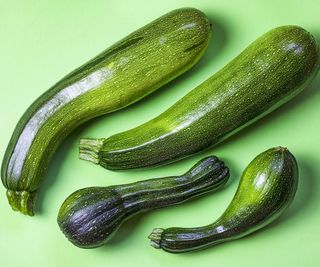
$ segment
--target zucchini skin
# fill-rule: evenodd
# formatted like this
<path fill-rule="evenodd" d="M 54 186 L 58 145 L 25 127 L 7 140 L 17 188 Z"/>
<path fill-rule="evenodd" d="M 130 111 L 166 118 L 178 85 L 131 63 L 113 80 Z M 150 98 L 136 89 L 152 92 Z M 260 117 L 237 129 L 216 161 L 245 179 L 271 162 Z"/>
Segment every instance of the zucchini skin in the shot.
<path fill-rule="evenodd" d="M 207 18 L 201 11 L 191 8 L 183 8 L 172 11 L 132 33 L 65 77 L 37 99 L 28 109 L 17 124 L 4 156 L 1 171 L 2 182 L 7 189 L 7 195 L 9 202 L 13 209 L 29 215 L 34 215 L 35 194 L 46 172 L 51 157 L 58 146 L 72 130 L 89 119 L 123 108 L 133 103 L 159 88 L 190 68 L 200 59 L 207 47 L 211 34 L 211 26 Z"/>
<path fill-rule="evenodd" d="M 184 202 L 192 198 L 219 188 L 226 183 L 229 177 L 229 169 L 216 157 L 212 156 L 201 160 L 186 173 L 180 176 L 151 179 L 128 184 L 119 185 L 104 187 L 92 187 L 80 189 L 72 194 L 65 200 L 60 209 L 57 220 L 61 230 L 72 243 L 77 246 L 83 248 L 92 248 L 101 246 L 111 239 L 112 236 L 120 226 L 122 222 L 139 213 Z"/>
<path fill-rule="evenodd" d="M 272 111 L 296 95 L 305 88 L 314 77 L 319 67 L 319 47 L 312 35 L 302 28 L 295 26 L 283 26 L 274 29 L 264 34 L 250 45 L 238 56 L 218 72 L 197 87 L 159 116 L 133 129 L 117 134 L 105 139 L 80 139 L 80 158 L 99 164 L 104 168 L 117 170 L 152 166 L 163 164 L 183 158 L 200 151 L 211 147 L 258 119 Z"/>
<path fill-rule="evenodd" d="M 297 189 L 298 181 L 298 168 L 297 163 L 294 157 L 286 148 L 279 147 L 267 150 L 256 157 L 248 166 L 245 170 L 240 181 L 236 194 L 228 207 L 221 217 L 215 222 L 209 225 L 203 227 L 189 228 L 170 228 L 166 229 L 156 228 L 149 237 L 151 240 L 151 245 L 156 248 L 161 248 L 165 251 L 175 253 L 186 252 L 206 248 L 224 242 L 241 238 L 254 232 L 266 226 L 279 217 L 290 204 L 294 197 Z"/>

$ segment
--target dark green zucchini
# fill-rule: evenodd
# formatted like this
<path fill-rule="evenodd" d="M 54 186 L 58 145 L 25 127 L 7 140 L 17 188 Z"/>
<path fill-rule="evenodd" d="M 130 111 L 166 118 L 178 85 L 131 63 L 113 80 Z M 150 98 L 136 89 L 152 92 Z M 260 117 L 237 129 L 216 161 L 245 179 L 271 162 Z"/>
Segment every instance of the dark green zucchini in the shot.
<path fill-rule="evenodd" d="M 156 248 L 161 248 L 166 251 L 175 253 L 191 251 L 204 248 L 243 237 L 269 224 L 281 215 L 293 200 L 297 189 L 298 179 L 298 169 L 296 161 L 294 157 L 286 148 L 279 147 L 267 150 L 256 157 L 247 167 L 242 176 L 239 186 L 235 195 L 229 206 L 220 218 L 212 224 L 203 227 L 189 228 L 172 228 L 164 229 L 158 228 L 154 229 L 150 236 L 152 246 Z"/>
<path fill-rule="evenodd" d="M 278 107 L 299 93 L 314 77 L 319 67 L 319 48 L 313 36 L 302 28 L 295 26 L 284 26 L 269 31 L 254 42 L 239 55 L 222 69 L 192 91 L 166 111 L 154 119 L 136 128 L 117 134 L 105 139 L 81 139 L 80 144 L 80 158 L 94 162 L 108 169 L 127 169 L 157 165 L 180 159 L 204 149 L 211 147 L 266 114 Z"/>
<path fill-rule="evenodd" d="M 135 214 L 183 202 L 190 199 L 218 188 L 227 182 L 229 175 L 229 169 L 218 158 L 211 156 L 200 161 L 184 175 L 171 177 L 146 180 L 128 184 L 104 187 L 93 187 L 81 189 L 70 195 L 61 206 L 57 220 L 61 230 L 74 245 L 84 248 L 91 248 L 100 246 L 106 243 L 120 226 L 122 222 Z"/>
<path fill-rule="evenodd" d="M 195 64 L 203 54 L 207 46 L 211 33 L 210 24 L 204 14 L 198 10 L 189 8 L 175 10 L 163 16 L 131 34 L 64 78 L 37 99 L 28 109 L 17 124 L 3 159 L 1 174 L 2 182 L 7 189 L 7 195 L 9 202 L 13 209 L 29 215 L 33 215 L 35 193 L 38 188 L 45 173 L 51 157 L 58 146 L 73 129 L 91 118 L 123 108 L 140 99 L 152 92 L 184 72 Z"/>

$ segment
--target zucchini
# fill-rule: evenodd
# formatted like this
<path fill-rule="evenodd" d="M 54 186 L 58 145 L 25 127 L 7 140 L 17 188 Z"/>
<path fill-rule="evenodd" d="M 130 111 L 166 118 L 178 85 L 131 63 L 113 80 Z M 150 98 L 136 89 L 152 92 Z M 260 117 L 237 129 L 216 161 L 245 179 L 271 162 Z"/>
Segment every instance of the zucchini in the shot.
<path fill-rule="evenodd" d="M 154 229 L 150 236 L 152 246 L 156 248 L 161 248 L 166 251 L 174 253 L 185 252 L 204 248 L 243 237 L 252 233 L 266 226 L 280 216 L 293 200 L 297 189 L 298 179 L 298 169 L 296 161 L 294 157 L 286 148 L 279 147 L 267 150 L 259 155 L 248 165 L 243 174 L 237 191 L 233 199 L 228 207 L 221 217 L 215 222 L 207 226 L 195 228 L 172 228 L 164 229 L 158 228 Z"/>
<path fill-rule="evenodd" d="M 185 8 L 172 11 L 129 35 L 62 79 L 36 100 L 28 109 L 17 124 L 3 159 L 1 173 L 2 182 L 7 189 L 7 195 L 9 202 L 13 209 L 29 215 L 33 215 L 35 194 L 45 174 L 51 157 L 58 146 L 73 129 L 91 118 L 123 108 L 133 103 L 159 88 L 187 70 L 195 64 L 204 53 L 211 35 L 211 27 L 206 16 L 198 10 L 190 8 Z"/>
<path fill-rule="evenodd" d="M 229 176 L 229 169 L 218 158 L 211 156 L 200 161 L 184 175 L 140 181 L 134 183 L 104 187 L 92 187 L 80 189 L 72 194 L 65 200 L 60 209 L 57 220 L 61 230 L 72 243 L 77 246 L 83 248 L 92 248 L 100 246 L 106 243 L 112 236 L 120 226 L 122 222 L 138 213 L 147 211 L 183 202 L 192 198 L 216 189 L 226 183 Z"/>
<path fill-rule="evenodd" d="M 314 77 L 319 67 L 319 48 L 314 38 L 305 30 L 297 26 L 284 26 L 274 29 L 261 36 L 221 70 L 197 87 L 159 116 L 133 129 L 117 134 L 105 139 L 81 139 L 80 144 L 80 158 L 98 164 L 107 169 L 129 169 L 163 164 L 180 159 L 215 145 L 249 124 L 278 107 L 299 93 Z"/>

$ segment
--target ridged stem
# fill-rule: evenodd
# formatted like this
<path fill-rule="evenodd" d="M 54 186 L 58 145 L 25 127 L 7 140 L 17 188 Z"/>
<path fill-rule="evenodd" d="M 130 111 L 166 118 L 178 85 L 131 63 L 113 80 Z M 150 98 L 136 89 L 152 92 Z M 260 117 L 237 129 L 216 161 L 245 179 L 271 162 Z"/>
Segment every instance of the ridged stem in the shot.
<path fill-rule="evenodd" d="M 7 190 L 7 196 L 9 203 L 11 206 L 13 210 L 18 211 L 26 215 L 33 216 L 34 214 L 35 193 L 36 192 L 20 191 Z"/>
<path fill-rule="evenodd" d="M 161 238 L 162 234 L 164 231 L 164 229 L 162 228 L 156 228 L 154 229 L 153 229 L 151 233 L 148 237 L 149 238 L 151 242 L 151 246 L 157 249 L 160 249 L 161 247 Z"/>
<path fill-rule="evenodd" d="M 100 159 L 99 156 L 99 152 L 101 147 L 102 147 L 104 139 L 90 139 L 82 138 L 81 140 L 80 138 L 79 153 L 79 158 L 83 160 L 85 160 L 91 162 L 95 164 L 99 164 Z"/>

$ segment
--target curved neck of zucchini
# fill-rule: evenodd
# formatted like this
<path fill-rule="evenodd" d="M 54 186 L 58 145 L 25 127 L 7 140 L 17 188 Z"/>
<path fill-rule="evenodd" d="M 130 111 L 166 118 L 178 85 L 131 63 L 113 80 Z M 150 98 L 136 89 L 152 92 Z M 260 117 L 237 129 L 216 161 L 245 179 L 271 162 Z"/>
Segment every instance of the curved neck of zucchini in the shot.
<path fill-rule="evenodd" d="M 153 229 L 152 233 L 148 237 L 151 241 L 152 246 L 157 249 L 161 248 L 167 251 L 175 253 L 185 252 L 198 249 L 201 249 L 234 239 L 238 238 L 242 234 L 240 230 L 232 227 L 228 227 L 222 220 L 218 219 L 217 221 L 209 225 L 201 227 L 191 228 L 170 228 L 166 229 L 158 228 Z"/>
<path fill-rule="evenodd" d="M 123 199 L 123 204 L 128 215 L 143 211 L 159 208 L 183 202 L 191 198 L 213 190 L 222 185 L 225 184 L 229 176 L 229 169 L 220 161 L 214 157 L 208 157 L 197 164 L 185 174 L 180 176 L 161 178 L 138 182 L 122 186 L 116 189 Z"/>
<path fill-rule="evenodd" d="M 244 219 L 236 216 L 231 219 L 227 218 L 223 215 L 213 223 L 202 227 L 188 228 L 169 228 L 165 229 L 159 228 L 155 228 L 149 236 L 151 244 L 154 248 L 161 248 L 167 251 L 176 253 L 189 251 L 213 246 L 225 242 L 243 237 L 267 225 L 277 217 L 280 216 L 278 212 L 267 218 L 263 218 L 257 222 L 254 217 L 251 217 Z"/>

